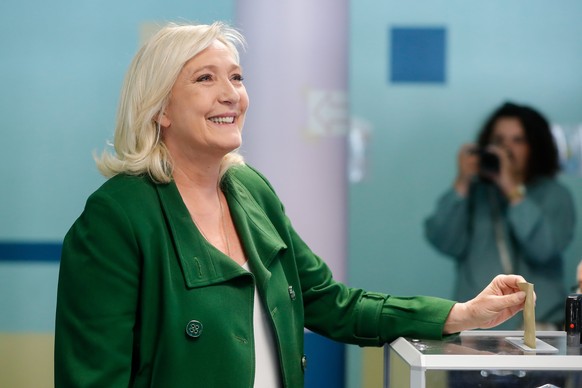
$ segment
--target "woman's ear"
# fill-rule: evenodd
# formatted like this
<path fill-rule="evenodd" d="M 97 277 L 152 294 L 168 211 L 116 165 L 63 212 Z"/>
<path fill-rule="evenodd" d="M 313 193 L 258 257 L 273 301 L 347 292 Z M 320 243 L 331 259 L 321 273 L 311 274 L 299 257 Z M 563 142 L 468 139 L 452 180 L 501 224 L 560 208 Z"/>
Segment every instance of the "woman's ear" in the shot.
<path fill-rule="evenodd" d="M 156 119 L 155 121 L 162 127 L 165 128 L 169 127 L 171 123 L 171 121 L 167 115 L 165 111 L 161 113 L 160 113 Z"/>

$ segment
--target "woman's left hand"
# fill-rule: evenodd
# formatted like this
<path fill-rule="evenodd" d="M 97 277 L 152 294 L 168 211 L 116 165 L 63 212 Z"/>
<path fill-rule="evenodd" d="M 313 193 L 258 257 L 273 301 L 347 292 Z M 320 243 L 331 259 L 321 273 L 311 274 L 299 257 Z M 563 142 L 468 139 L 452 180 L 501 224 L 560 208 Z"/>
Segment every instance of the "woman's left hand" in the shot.
<path fill-rule="evenodd" d="M 527 281 L 522 276 L 516 275 L 498 275 L 492 281 L 481 293 L 474 298 L 464 303 L 458 303 L 453 306 L 445 323 L 443 333 L 448 334 L 477 328 L 484 329 L 494 327 L 506 321 L 524 308 L 526 294 L 519 289 L 518 283 Z"/>

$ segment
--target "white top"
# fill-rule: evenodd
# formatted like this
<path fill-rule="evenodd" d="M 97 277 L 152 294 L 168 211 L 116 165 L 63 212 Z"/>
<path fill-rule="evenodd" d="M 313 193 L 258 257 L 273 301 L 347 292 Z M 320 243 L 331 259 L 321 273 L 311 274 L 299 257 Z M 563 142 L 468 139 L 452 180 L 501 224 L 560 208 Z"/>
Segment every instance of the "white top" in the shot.
<path fill-rule="evenodd" d="M 280 369 L 277 351 L 275 344 L 273 331 L 268 314 L 266 312 L 256 287 L 255 286 L 254 296 L 253 319 L 255 354 L 255 375 L 254 388 L 274 388 L 281 387 Z M 241 266 L 248 271 L 251 272 L 248 262 Z"/>

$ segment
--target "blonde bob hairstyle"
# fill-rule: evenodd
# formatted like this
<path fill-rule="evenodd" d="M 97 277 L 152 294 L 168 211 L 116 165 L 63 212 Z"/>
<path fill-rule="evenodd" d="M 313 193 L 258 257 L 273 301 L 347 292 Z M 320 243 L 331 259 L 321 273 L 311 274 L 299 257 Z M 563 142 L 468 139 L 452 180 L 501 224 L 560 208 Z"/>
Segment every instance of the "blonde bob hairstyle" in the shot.
<path fill-rule="evenodd" d="M 238 31 L 221 22 L 216 22 L 210 25 L 181 25 L 170 23 L 154 35 L 138 52 L 129 67 L 122 87 L 119 104 L 113 145 L 114 153 L 106 150 L 99 156 L 95 156 L 98 169 L 104 176 L 109 177 L 122 173 L 133 175 L 148 174 L 156 183 L 169 183 L 172 179 L 173 167 L 171 157 L 160 136 L 161 129 L 156 120 L 168 102 L 171 90 L 182 68 L 189 60 L 208 47 L 216 40 L 225 44 L 239 63 L 239 54 L 236 46 L 244 47 L 245 43 L 244 38 Z M 220 177 L 231 166 L 245 163 L 236 149 L 225 156 L 221 164 Z"/>

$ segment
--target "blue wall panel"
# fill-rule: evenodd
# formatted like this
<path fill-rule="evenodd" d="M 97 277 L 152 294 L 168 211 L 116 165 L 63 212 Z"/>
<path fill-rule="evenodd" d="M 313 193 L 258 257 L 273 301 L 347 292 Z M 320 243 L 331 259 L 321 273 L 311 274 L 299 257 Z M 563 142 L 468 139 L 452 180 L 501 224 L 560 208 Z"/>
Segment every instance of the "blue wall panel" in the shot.
<path fill-rule="evenodd" d="M 426 83 L 444 83 L 446 80 L 446 29 L 443 27 L 394 27 L 389 30 L 390 36 L 390 80 L 395 83 L 403 82 Z"/>

